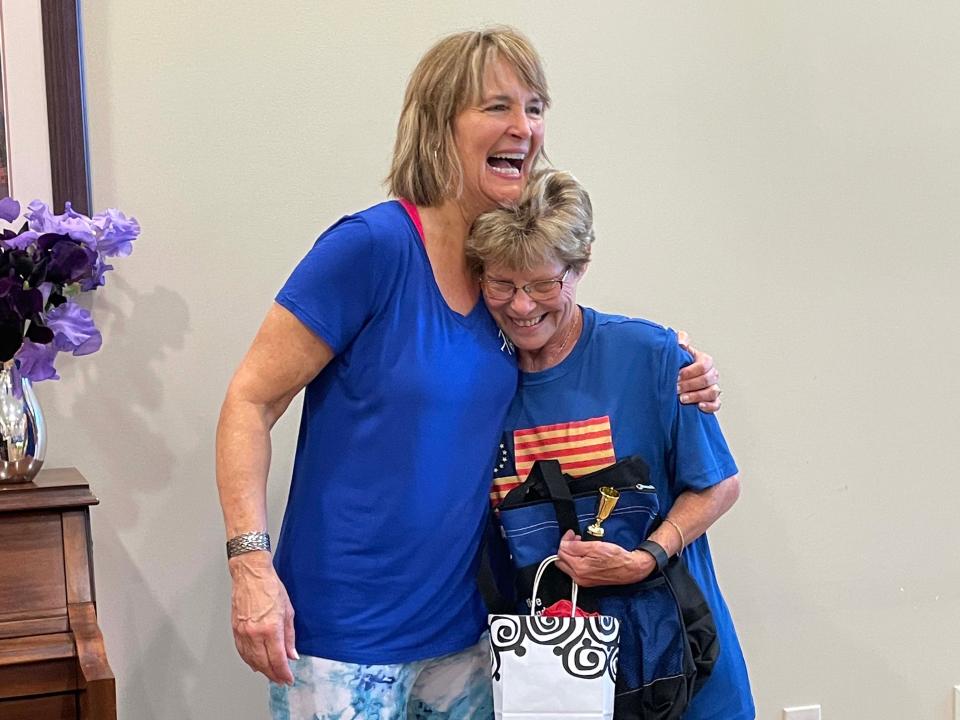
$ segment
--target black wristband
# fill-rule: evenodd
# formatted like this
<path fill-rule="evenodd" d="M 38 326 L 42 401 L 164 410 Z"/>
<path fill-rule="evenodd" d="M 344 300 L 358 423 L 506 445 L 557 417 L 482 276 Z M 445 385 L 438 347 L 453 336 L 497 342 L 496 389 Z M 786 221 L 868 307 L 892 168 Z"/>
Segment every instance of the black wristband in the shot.
<path fill-rule="evenodd" d="M 638 545 L 637 550 L 641 550 L 650 554 L 654 559 L 657 566 L 657 570 L 662 571 L 668 563 L 669 558 L 665 549 L 660 545 L 654 541 L 647 539 L 642 542 Z"/>

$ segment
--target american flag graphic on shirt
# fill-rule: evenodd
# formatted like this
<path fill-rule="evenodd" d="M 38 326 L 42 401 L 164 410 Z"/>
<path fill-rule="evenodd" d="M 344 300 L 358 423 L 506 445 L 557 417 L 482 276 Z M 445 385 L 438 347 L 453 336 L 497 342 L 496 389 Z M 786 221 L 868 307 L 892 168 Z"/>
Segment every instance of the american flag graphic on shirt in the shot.
<path fill-rule="evenodd" d="M 584 420 L 553 424 L 505 432 L 502 437 L 494 469 L 494 479 L 490 494 L 491 503 L 496 507 L 508 492 L 522 483 L 528 475 L 535 461 L 542 459 L 558 459 L 564 472 L 574 476 L 581 476 L 608 466 L 616 462 L 613 446 L 609 415 Z"/>

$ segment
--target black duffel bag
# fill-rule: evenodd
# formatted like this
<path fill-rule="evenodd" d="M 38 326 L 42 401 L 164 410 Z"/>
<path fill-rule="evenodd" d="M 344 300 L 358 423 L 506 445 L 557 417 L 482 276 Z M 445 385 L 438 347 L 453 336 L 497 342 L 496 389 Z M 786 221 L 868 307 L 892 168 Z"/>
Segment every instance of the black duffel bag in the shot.
<path fill-rule="evenodd" d="M 707 602 L 681 559 L 674 558 L 662 569 L 638 584 L 581 588 L 580 607 L 618 618 L 621 624 L 615 712 L 616 720 L 676 720 L 710 674 L 719 652 L 718 634 Z M 629 550 L 635 549 L 661 522 L 656 491 L 649 483 L 649 470 L 642 458 L 634 456 L 591 474 L 575 478 L 563 473 L 557 460 L 537 460 L 525 482 L 508 493 L 497 510 L 515 570 L 516 598 L 531 598 L 534 574 L 544 558 L 557 553 L 561 536 L 569 529 L 587 539 L 586 527 L 594 521 L 599 487 L 609 486 L 619 490 L 620 498 L 613 512 L 603 524 L 605 542 L 613 542 Z M 541 581 L 539 599 L 544 608 L 567 596 L 570 579 L 553 566 Z"/>

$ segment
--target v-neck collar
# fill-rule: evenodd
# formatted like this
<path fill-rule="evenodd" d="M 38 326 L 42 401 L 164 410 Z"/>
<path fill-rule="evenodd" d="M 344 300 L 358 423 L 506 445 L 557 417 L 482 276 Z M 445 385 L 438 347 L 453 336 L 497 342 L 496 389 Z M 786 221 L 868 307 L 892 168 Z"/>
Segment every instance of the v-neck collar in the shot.
<path fill-rule="evenodd" d="M 400 198 L 395 201 L 402 207 L 419 240 L 418 246 L 425 262 L 430 271 L 431 285 L 437 297 L 447 312 L 459 322 L 469 326 L 475 325 L 483 316 L 485 309 L 484 302 L 481 295 L 479 295 L 472 309 L 464 315 L 451 308 L 438 285 L 428 253 L 426 252 L 425 235 L 421 218 L 417 206 L 406 198 Z"/>

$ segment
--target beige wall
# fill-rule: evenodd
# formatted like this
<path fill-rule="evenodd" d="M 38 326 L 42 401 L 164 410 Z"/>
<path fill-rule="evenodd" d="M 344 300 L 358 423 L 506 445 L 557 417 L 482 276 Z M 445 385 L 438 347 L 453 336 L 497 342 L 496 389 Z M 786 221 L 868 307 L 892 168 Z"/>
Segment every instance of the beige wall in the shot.
<path fill-rule="evenodd" d="M 228 584 L 213 477 L 213 431 L 224 387 L 281 281 L 318 232 L 341 215 L 379 200 L 404 82 L 420 53 L 440 34 L 485 22 L 515 23 L 533 38 L 545 58 L 555 98 L 546 142 L 554 164 L 574 170 L 593 192 L 600 240 L 595 263 L 581 289 L 582 302 L 683 327 L 719 358 L 725 391 L 722 421 L 743 471 L 744 499 L 711 533 L 719 572 L 748 656 L 761 718 L 774 719 L 785 704 L 821 703 L 832 720 L 949 718 L 952 685 L 960 683 L 960 582 L 957 467 L 958 343 L 955 320 L 960 216 L 960 6 L 953 2 L 483 2 L 423 2 L 402 10 L 397 3 L 92 0 L 83 3 L 91 166 L 95 207 L 117 206 L 139 218 L 145 231 L 133 256 L 122 260 L 93 305 L 106 339 L 99 355 L 61 364 L 62 381 L 40 387 L 50 426 L 50 465 L 78 465 L 103 501 L 93 514 L 99 605 L 125 719 L 264 718 L 265 688 L 236 658 L 228 626 Z M 298 414 L 296 407 L 277 425 L 270 497 L 274 532 L 282 510 Z"/>

